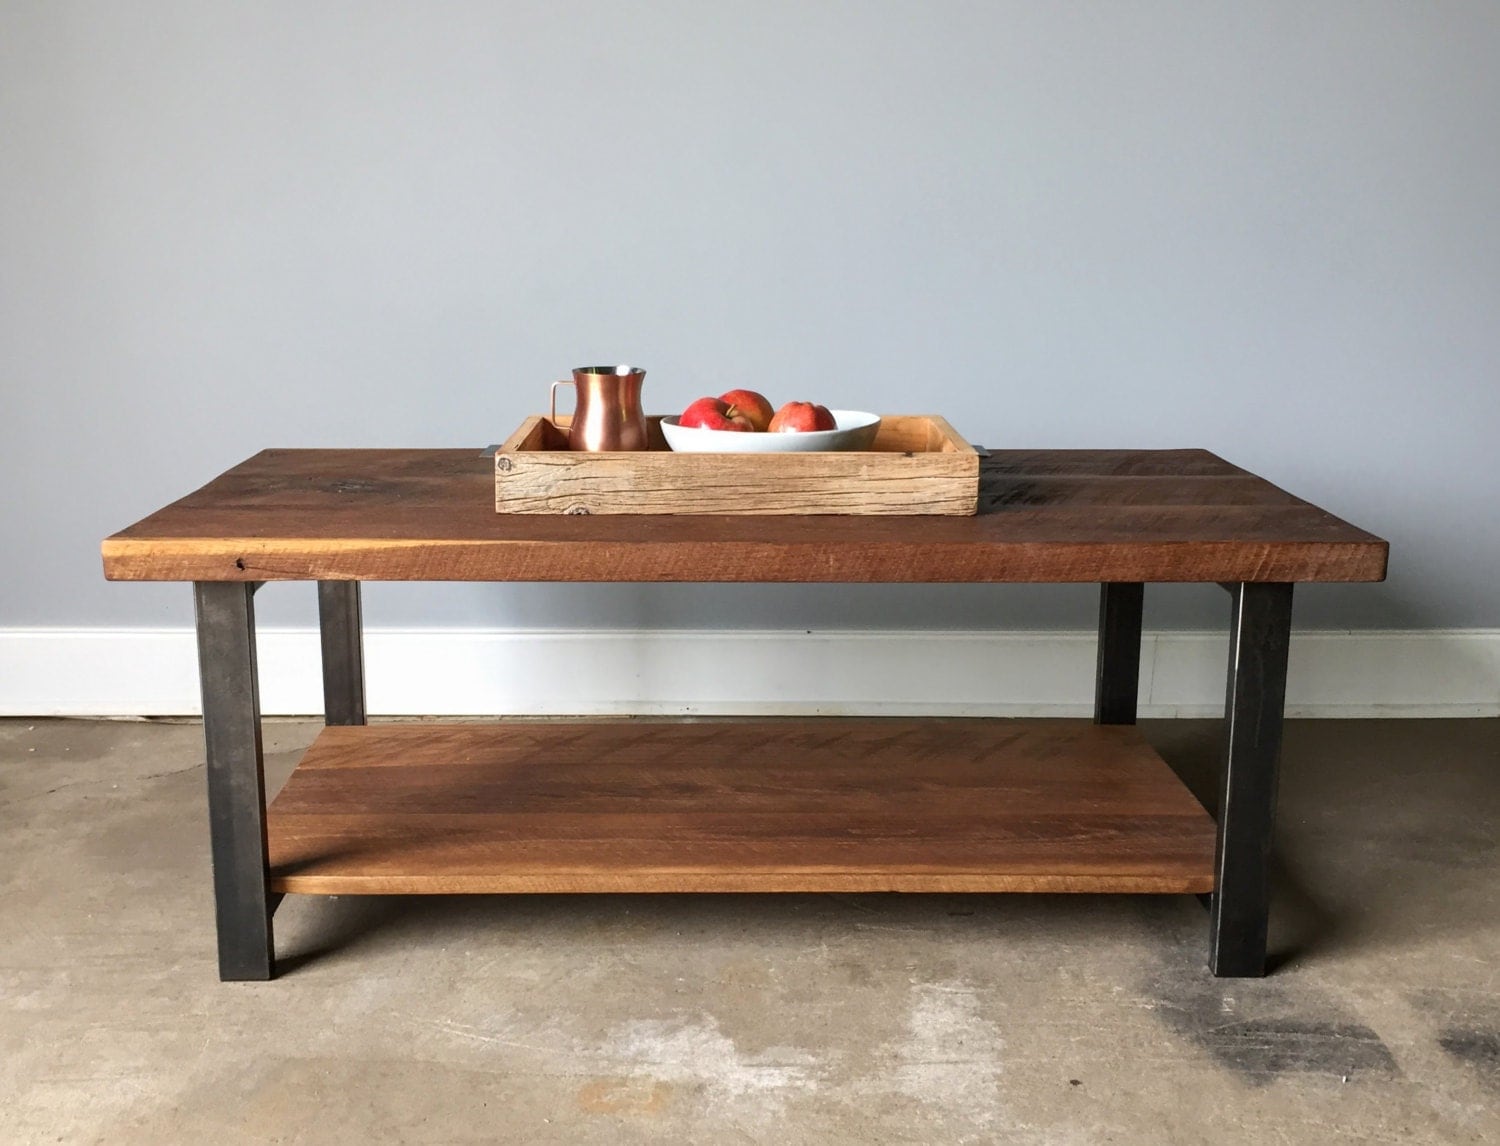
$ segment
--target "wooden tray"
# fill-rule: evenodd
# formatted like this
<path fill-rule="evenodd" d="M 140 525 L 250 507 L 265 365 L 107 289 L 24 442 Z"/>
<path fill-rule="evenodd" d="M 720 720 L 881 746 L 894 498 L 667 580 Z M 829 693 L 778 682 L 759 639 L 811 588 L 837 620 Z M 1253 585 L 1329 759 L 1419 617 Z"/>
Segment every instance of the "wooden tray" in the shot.
<path fill-rule="evenodd" d="M 594 453 L 568 451 L 565 431 L 569 421 L 537 415 L 529 417 L 496 452 L 496 510 L 503 513 L 527 514 L 972 515 L 977 512 L 979 455 L 942 417 L 926 415 L 885 415 L 870 451 L 760 454 L 688 454 L 670 452 L 661 434 L 659 416 L 649 418 L 650 447 L 645 451 Z"/>

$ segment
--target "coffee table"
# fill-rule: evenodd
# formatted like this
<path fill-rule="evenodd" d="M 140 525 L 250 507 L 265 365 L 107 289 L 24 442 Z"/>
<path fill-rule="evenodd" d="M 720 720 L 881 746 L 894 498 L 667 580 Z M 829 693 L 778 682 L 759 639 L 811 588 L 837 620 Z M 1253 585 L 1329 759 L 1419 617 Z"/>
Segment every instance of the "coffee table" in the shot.
<path fill-rule="evenodd" d="M 422 450 L 266 450 L 103 542 L 104 574 L 114 580 L 193 581 L 202 687 L 220 976 L 230 981 L 274 976 L 273 912 L 284 893 L 337 894 L 587 892 L 1111 892 L 1205 894 L 1209 901 L 1208 967 L 1220 977 L 1265 973 L 1270 850 L 1294 583 L 1380 581 L 1388 544 L 1206 451 L 994 451 L 983 460 L 977 517 L 526 516 L 495 513 L 492 460 L 474 449 Z M 367 725 L 364 698 L 360 582 L 362 581 L 1084 583 L 1101 584 L 1095 721 L 825 718 L 720 722 L 648 720 Z M 1222 777 L 1215 823 L 1134 729 L 1145 582 L 1220 582 L 1230 593 L 1230 635 Z M 327 725 L 268 809 L 263 778 L 253 599 L 257 586 L 273 579 L 317 582 Z"/>

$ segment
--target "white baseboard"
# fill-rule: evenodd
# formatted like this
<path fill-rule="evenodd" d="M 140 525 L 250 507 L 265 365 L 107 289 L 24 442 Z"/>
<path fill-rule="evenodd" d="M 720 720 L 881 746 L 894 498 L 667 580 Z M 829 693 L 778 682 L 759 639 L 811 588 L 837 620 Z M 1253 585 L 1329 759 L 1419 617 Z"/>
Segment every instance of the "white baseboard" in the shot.
<path fill-rule="evenodd" d="M 368 707 L 379 715 L 580 714 L 803 714 L 1088 715 L 1092 706 L 1095 642 L 1092 632 L 659 631 L 373 630 L 366 637 Z M 1288 691 L 1289 716 L 1500 716 L 1500 630 L 1307 632 L 1294 636 Z M 0 629 L 0 716 L 131 716 L 196 714 L 199 710 L 194 637 L 189 629 Z M 1222 713 L 1227 635 L 1199 632 L 1147 633 L 1142 650 L 1141 715 L 1206 716 Z M 321 712 L 319 642 L 313 629 L 262 629 L 258 645 L 263 713 L 297 715 Z"/>

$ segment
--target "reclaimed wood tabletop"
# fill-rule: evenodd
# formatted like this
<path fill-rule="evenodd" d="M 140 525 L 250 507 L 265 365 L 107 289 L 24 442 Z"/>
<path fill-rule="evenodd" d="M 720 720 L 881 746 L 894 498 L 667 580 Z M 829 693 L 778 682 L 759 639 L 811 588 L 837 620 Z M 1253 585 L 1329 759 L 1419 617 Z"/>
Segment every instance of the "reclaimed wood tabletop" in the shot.
<path fill-rule="evenodd" d="M 495 512 L 493 459 L 475 449 L 268 449 L 103 542 L 104 574 L 114 580 L 177 581 L 370 580 L 622 582 L 1358 582 L 1384 579 L 1388 543 L 1206 450 L 995 450 L 981 461 L 979 512 L 971 517 L 520 515 Z"/>

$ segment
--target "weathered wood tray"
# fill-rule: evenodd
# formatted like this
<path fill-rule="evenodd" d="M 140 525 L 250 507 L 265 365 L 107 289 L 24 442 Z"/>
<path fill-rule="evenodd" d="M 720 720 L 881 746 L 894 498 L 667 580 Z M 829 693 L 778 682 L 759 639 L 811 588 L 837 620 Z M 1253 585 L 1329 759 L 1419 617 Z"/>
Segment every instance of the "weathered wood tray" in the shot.
<path fill-rule="evenodd" d="M 977 511 L 979 455 L 943 418 L 929 415 L 885 415 L 869 451 L 753 454 L 691 454 L 670 452 L 661 433 L 659 416 L 649 419 L 650 445 L 647 451 L 588 453 L 567 450 L 566 418 L 529 417 L 496 452 L 496 511 L 525 514 L 973 515 Z"/>

